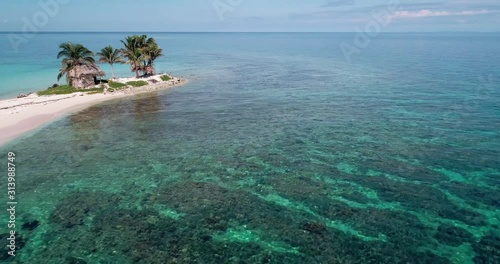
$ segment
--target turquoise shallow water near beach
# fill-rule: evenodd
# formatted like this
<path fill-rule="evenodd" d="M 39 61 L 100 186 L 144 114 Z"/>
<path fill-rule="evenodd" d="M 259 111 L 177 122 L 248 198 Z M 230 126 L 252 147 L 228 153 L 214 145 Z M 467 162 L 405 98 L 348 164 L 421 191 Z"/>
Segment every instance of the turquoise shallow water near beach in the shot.
<path fill-rule="evenodd" d="M 500 134 L 500 67 L 500 36 L 492 34 L 383 34 L 347 64 L 339 48 L 341 41 L 353 43 L 353 34 L 151 34 L 169 54 L 159 64 L 159 70 L 190 78 L 188 85 L 170 90 L 123 99 L 95 106 L 50 124 L 0 149 L 0 158 L 5 161 L 8 150 L 16 152 L 18 200 L 18 263 L 484 263 L 498 263 L 500 259 Z M 15 91 L 10 84 L 25 72 L 34 73 L 51 72 L 55 77 L 58 64 L 54 57 L 58 43 L 69 40 L 85 44 L 95 50 L 109 43 L 116 44 L 128 34 L 40 34 L 30 48 L 15 56 L 4 48 L 1 67 L 10 68 L 11 74 L 2 73 L 0 92 L 3 97 L 53 84 L 52 76 L 42 77 L 35 84 L 23 76 Z M 0 262 L 9 263 L 13 261 L 1 252 Z M 118 69 L 118 75 L 130 75 L 125 66 Z M 6 227 L 2 225 L 0 235 L 4 241 Z M 6 180 L 0 182 L 0 189 L 6 189 Z"/>

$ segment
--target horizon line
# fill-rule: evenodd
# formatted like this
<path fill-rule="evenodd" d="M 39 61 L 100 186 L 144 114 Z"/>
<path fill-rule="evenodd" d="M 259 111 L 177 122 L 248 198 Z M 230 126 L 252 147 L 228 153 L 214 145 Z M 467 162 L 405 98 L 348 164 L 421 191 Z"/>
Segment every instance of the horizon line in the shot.
<path fill-rule="evenodd" d="M 12 31 L 0 31 L 0 34 L 13 33 L 13 34 L 18 33 L 38 34 L 39 33 L 43 34 L 58 33 L 359 33 L 352 31 L 44 31 L 34 32 Z M 500 31 L 392 31 L 388 32 L 380 32 L 380 34 L 389 33 L 500 33 Z"/>

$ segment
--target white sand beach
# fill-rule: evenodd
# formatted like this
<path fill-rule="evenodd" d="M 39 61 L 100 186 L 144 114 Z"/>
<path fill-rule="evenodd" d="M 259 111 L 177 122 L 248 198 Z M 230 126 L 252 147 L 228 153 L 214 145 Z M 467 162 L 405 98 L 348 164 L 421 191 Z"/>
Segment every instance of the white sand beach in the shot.
<path fill-rule="evenodd" d="M 174 77 L 168 81 L 162 81 L 159 75 L 154 77 L 135 79 L 137 78 L 120 78 L 113 81 L 124 83 L 141 80 L 146 81 L 151 84 L 140 87 L 131 87 L 112 92 L 93 94 L 88 94 L 83 92 L 61 95 L 39 96 L 36 94 L 32 94 L 27 97 L 3 100 L 0 101 L 0 146 L 16 138 L 41 126 L 57 119 L 84 109 L 92 105 L 105 101 L 133 95 L 157 90 L 170 88 L 185 84 L 187 80 L 183 78 L 178 78 Z"/>

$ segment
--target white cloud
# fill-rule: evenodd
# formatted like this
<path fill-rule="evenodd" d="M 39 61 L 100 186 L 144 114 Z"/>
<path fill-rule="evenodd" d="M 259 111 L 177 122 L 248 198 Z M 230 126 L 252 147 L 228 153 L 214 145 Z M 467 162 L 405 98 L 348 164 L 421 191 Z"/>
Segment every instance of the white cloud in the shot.
<path fill-rule="evenodd" d="M 412 18 L 433 17 L 454 16 L 469 16 L 494 13 L 492 12 L 487 10 L 471 11 L 462 11 L 458 12 L 446 11 L 435 11 L 425 10 L 422 10 L 418 11 L 400 11 L 396 12 L 393 16 L 395 18 Z"/>

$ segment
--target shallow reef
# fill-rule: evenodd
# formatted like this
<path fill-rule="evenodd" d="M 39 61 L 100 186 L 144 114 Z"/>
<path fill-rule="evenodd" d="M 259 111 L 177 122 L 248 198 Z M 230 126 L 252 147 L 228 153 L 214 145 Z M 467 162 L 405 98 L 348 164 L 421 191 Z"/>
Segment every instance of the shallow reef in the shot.
<path fill-rule="evenodd" d="M 300 47 L 280 59 L 281 43 L 293 47 L 293 41 L 279 42 L 285 34 L 268 42 L 280 47 L 267 56 L 241 55 L 241 49 L 231 55 L 226 54 L 228 45 L 222 43 L 220 53 L 194 51 L 191 56 L 195 70 L 190 83 L 179 89 L 127 98 L 91 107 L 47 126 L 0 151 L 0 160 L 6 160 L 5 152 L 16 150 L 19 177 L 20 195 L 18 226 L 18 258 L 0 255 L 0 263 L 30 264 L 199 263 L 282 263 L 286 264 L 355 263 L 411 263 L 500 264 L 500 185 L 498 95 L 487 98 L 476 108 L 455 112 L 457 98 L 474 97 L 475 75 L 444 75 L 434 67 L 449 68 L 449 60 L 422 60 L 423 64 L 412 70 L 413 63 L 401 64 L 400 58 L 384 65 L 393 69 L 380 68 L 379 63 L 363 69 L 335 64 L 337 60 L 318 55 L 312 59 L 303 54 Z M 491 70 L 497 64 L 478 59 L 473 67 L 467 62 L 463 72 L 473 69 Z M 411 38 L 403 48 L 422 43 Z M 6 189 L 6 181 L 0 181 L 0 189 Z M 6 236 L 2 228 L 0 241 Z"/>
<path fill-rule="evenodd" d="M 365 263 L 369 261 L 379 263 L 448 263 L 447 259 L 426 251 L 417 251 L 419 236 L 407 241 L 413 234 L 401 229 L 405 226 L 419 227 L 415 219 L 403 221 L 401 226 L 394 226 L 395 220 L 390 224 L 384 223 L 384 219 L 397 216 L 382 214 L 378 219 L 375 211 L 362 213 L 358 210 L 346 221 L 369 233 L 369 228 L 387 233 L 390 241 L 366 241 L 338 230 L 304 212 L 290 212 L 283 206 L 263 200 L 256 195 L 240 190 L 234 190 L 205 182 L 185 182 L 167 186 L 144 197 L 141 202 L 143 209 L 119 209 L 119 196 L 100 192 L 76 192 L 68 195 L 54 210 L 50 217 L 50 228 L 42 237 L 45 247 L 30 259 L 39 263 L 48 263 L 47 259 L 61 263 L 115 263 L 119 260 L 123 263 L 230 263 Z M 177 219 L 168 215 L 165 208 L 181 216 Z M 147 209 L 162 204 L 163 210 Z M 357 223 L 353 220 L 363 218 L 369 222 Z M 327 217 L 334 217 L 339 214 L 328 214 Z"/>

